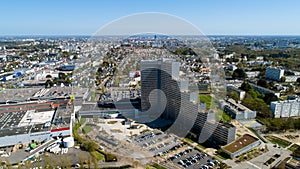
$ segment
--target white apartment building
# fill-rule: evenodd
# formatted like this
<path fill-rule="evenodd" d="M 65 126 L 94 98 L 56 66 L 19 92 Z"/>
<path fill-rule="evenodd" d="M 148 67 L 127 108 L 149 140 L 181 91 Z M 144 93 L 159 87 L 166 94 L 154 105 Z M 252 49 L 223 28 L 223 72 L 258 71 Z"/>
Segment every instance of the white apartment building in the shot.
<path fill-rule="evenodd" d="M 270 108 L 275 118 L 286 117 L 292 117 L 299 116 L 300 114 L 300 100 L 298 99 L 294 100 L 278 101 L 271 102 Z"/>

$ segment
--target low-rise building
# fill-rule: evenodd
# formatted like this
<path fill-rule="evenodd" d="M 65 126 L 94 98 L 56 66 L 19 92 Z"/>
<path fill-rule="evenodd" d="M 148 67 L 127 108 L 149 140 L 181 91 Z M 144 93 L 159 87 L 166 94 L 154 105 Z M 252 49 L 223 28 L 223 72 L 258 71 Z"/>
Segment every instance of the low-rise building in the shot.
<path fill-rule="evenodd" d="M 232 158 L 234 158 L 258 146 L 259 144 L 260 146 L 260 141 L 259 139 L 248 134 L 246 134 L 242 136 L 235 141 L 225 146 L 222 146 L 221 149 Z"/>
<path fill-rule="evenodd" d="M 299 77 L 300 79 L 300 76 L 298 75 L 294 75 L 290 76 L 285 76 L 285 82 L 296 82 Z"/>
<path fill-rule="evenodd" d="M 53 137 L 59 137 L 68 136 L 72 135 L 72 110 L 67 108 L 67 100 L 60 100 L 58 101 L 50 102 L 44 101 L 38 102 L 34 102 L 16 103 L 10 104 L 0 105 L 0 147 L 4 147 L 11 146 L 19 144 L 27 144 L 33 141 L 41 142 L 49 140 Z"/>
<path fill-rule="evenodd" d="M 256 91 L 262 94 L 272 93 L 278 97 L 280 97 L 280 92 L 277 92 L 263 87 L 256 85 L 252 83 L 249 83 L 252 88 Z"/>
<path fill-rule="evenodd" d="M 239 119 L 237 120 L 244 119 L 254 119 L 256 116 L 256 111 L 251 110 L 245 106 L 243 105 L 238 101 L 232 100 L 234 99 L 228 98 L 230 99 L 223 100 L 219 100 L 220 107 L 224 109 L 224 111 L 230 115 L 233 119 Z"/>

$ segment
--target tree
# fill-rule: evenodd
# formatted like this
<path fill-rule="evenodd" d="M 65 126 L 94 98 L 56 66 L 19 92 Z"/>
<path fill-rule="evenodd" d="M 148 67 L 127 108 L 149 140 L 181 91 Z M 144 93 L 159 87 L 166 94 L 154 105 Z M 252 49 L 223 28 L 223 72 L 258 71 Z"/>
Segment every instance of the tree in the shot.
<path fill-rule="evenodd" d="M 63 53 L 62 51 L 61 57 L 66 58 L 70 57 L 69 56 L 69 53 L 65 51 Z"/>
<path fill-rule="evenodd" d="M 67 75 L 65 73 L 61 73 L 61 71 L 58 75 L 59 79 L 64 79 L 62 80 L 66 79 Z"/>
<path fill-rule="evenodd" d="M 71 84 L 73 82 L 69 79 L 71 78 L 67 78 L 65 82 L 67 83 L 65 84 Z"/>
<path fill-rule="evenodd" d="M 251 89 L 252 89 L 251 85 L 247 82 L 243 82 L 240 88 L 241 89 L 247 92 Z"/>
<path fill-rule="evenodd" d="M 239 101 L 239 97 L 237 93 L 238 92 L 231 91 L 232 92 L 227 92 L 227 96 L 237 101 L 238 99 Z"/>
<path fill-rule="evenodd" d="M 286 80 L 286 76 L 285 78 L 284 76 L 280 78 L 281 83 L 282 82 L 285 82 Z"/>
<path fill-rule="evenodd" d="M 257 83 L 258 86 L 261 86 L 267 88 L 269 87 L 269 85 L 266 80 L 263 79 L 259 79 Z"/>
<path fill-rule="evenodd" d="M 237 70 L 236 68 L 233 72 L 232 77 L 234 79 L 243 79 L 247 77 L 247 75 L 243 69 L 239 68 Z"/>
<path fill-rule="evenodd" d="M 45 87 L 48 88 L 52 87 L 54 84 L 51 80 L 48 79 L 45 83 Z"/>
<path fill-rule="evenodd" d="M 278 101 L 278 98 L 275 94 L 271 93 L 266 93 L 264 96 L 264 100 L 268 105 L 273 101 Z"/>
<path fill-rule="evenodd" d="M 300 78 L 297 78 L 296 82 L 300 85 Z"/>

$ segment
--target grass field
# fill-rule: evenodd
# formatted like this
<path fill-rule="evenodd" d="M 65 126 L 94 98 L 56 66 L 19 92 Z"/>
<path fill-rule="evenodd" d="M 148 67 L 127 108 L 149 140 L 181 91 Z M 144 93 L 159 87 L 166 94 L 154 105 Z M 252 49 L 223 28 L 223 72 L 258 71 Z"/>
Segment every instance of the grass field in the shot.
<path fill-rule="evenodd" d="M 97 151 L 93 151 L 94 152 L 90 152 L 92 153 L 90 154 L 98 160 L 106 161 L 105 160 L 105 156 Z"/>
<path fill-rule="evenodd" d="M 266 136 L 266 137 L 271 143 L 276 144 L 279 146 L 284 147 L 282 148 L 288 147 L 291 143 L 291 142 L 284 140 L 274 136 Z"/>
<path fill-rule="evenodd" d="M 231 117 L 226 113 L 222 111 L 224 110 L 218 109 L 216 113 L 216 119 L 222 120 L 224 122 L 230 122 L 231 121 Z"/>
<path fill-rule="evenodd" d="M 289 150 L 293 152 L 298 149 L 300 148 L 300 146 L 296 144 L 293 144 L 292 146 L 288 148 Z"/>
<path fill-rule="evenodd" d="M 248 129 L 252 132 L 261 140 L 265 143 L 267 142 L 264 138 L 257 133 L 256 130 L 255 130 L 252 128 L 248 127 Z"/>
<path fill-rule="evenodd" d="M 184 138 L 185 141 L 190 143 L 194 143 L 194 141 L 189 138 Z"/>
<path fill-rule="evenodd" d="M 156 163 L 155 163 L 151 166 L 157 169 L 166 169 L 166 168 Z"/>
<path fill-rule="evenodd" d="M 200 102 L 205 103 L 206 103 L 206 109 L 209 109 L 211 107 L 212 101 L 212 97 L 208 94 L 200 94 L 199 97 Z"/>
<path fill-rule="evenodd" d="M 91 130 L 92 132 L 92 130 L 91 126 L 87 125 L 85 125 L 82 129 L 82 133 L 85 134 L 89 133 Z"/>
<path fill-rule="evenodd" d="M 85 118 L 81 118 L 79 122 L 81 126 L 83 123 L 85 123 L 86 119 Z"/>

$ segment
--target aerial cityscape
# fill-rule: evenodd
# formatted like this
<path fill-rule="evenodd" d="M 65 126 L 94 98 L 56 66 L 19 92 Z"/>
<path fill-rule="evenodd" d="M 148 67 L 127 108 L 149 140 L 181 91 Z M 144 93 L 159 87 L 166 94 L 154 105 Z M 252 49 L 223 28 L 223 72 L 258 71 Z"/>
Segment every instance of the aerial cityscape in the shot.
<path fill-rule="evenodd" d="M 297 7 L 300 3 L 295 1 L 276 1 L 272 4 L 255 0 L 251 3 L 214 1 L 204 2 L 191 1 L 188 8 L 186 2 L 156 1 L 150 2 L 94 2 L 41 2 L 33 1 L 15 3 L 3 2 L 0 12 L 4 16 L 0 30 L 0 168 L 16 168 L 33 169 L 48 168 L 99 168 L 196 169 L 296 169 L 300 167 L 300 26 L 295 19 L 299 18 L 300 13 Z M 226 7 L 250 7 L 228 12 Z M 271 6 L 276 10 L 281 10 L 282 16 L 270 9 L 261 10 Z M 7 16 L 8 9 L 17 10 Z M 224 12 L 210 12 L 213 8 Z"/>

